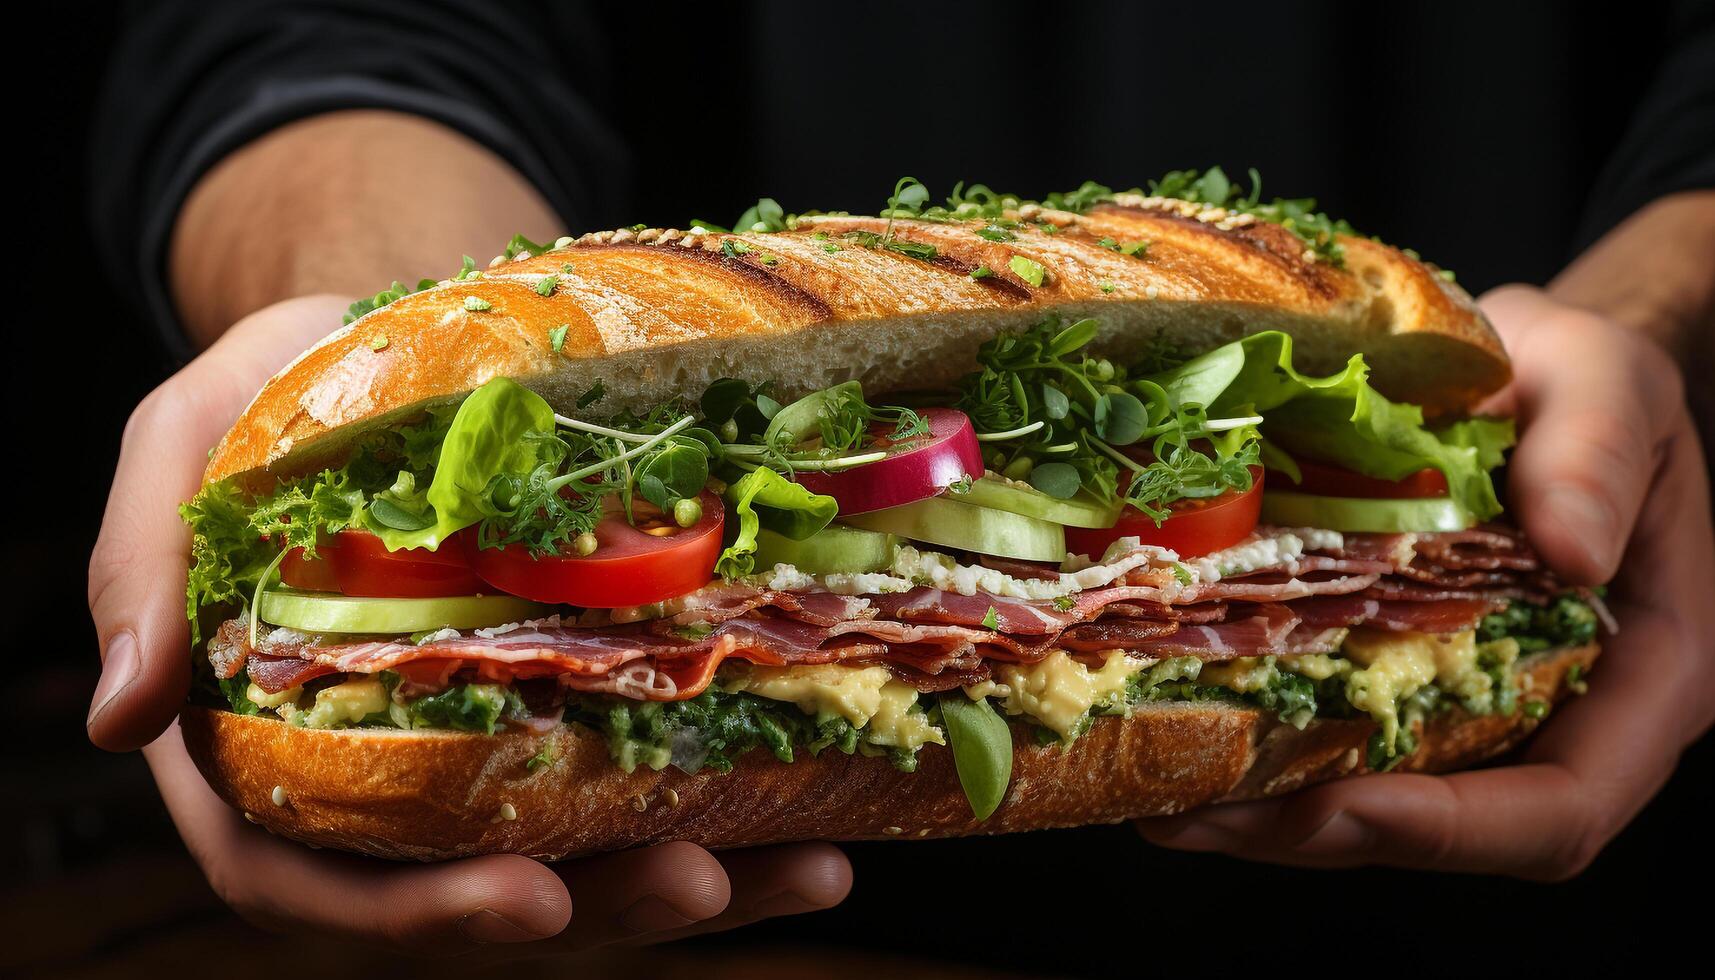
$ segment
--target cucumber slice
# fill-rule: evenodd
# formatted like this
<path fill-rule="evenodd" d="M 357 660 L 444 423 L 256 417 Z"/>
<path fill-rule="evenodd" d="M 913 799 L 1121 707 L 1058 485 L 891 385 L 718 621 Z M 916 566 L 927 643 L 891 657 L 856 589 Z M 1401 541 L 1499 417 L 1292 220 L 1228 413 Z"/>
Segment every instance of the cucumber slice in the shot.
<path fill-rule="evenodd" d="M 967 492 L 956 494 L 955 499 L 970 504 L 1004 511 L 1072 527 L 1104 529 L 1114 526 L 1123 507 L 1119 500 L 1110 505 L 1102 503 L 1084 489 L 1068 499 L 1059 499 L 1044 493 L 1025 483 L 1009 480 L 991 472 L 973 482 Z"/>
<path fill-rule="evenodd" d="M 1062 525 L 1006 511 L 978 506 L 943 496 L 926 498 L 906 505 L 842 518 L 846 523 L 870 530 L 892 533 L 907 538 L 976 553 L 1034 561 L 1060 562 L 1066 558 L 1065 536 Z"/>
<path fill-rule="evenodd" d="M 1261 520 L 1266 523 L 1294 527 L 1311 527 L 1353 532 L 1439 532 L 1463 530 L 1476 524 L 1475 517 L 1450 498 L 1384 499 L 1336 497 L 1266 489 L 1261 506 Z"/>
<path fill-rule="evenodd" d="M 279 589 L 263 592 L 258 616 L 264 623 L 312 632 L 396 634 L 448 628 L 465 629 L 499 625 L 548 615 L 550 607 L 508 595 L 486 595 L 430 598 L 374 598 Z"/>
<path fill-rule="evenodd" d="M 860 573 L 880 571 L 891 566 L 898 541 L 895 535 L 836 524 L 831 524 L 804 540 L 795 540 L 765 528 L 759 529 L 755 554 L 756 566 L 760 571 L 783 562 L 809 574 Z"/>

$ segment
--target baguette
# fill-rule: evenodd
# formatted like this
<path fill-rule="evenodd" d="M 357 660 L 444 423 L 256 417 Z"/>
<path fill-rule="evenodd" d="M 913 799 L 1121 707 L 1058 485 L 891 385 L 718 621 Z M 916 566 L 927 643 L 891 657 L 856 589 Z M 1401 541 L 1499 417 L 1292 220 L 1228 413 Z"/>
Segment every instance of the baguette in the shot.
<path fill-rule="evenodd" d="M 801 840 L 913 839 L 1020 832 L 1176 813 L 1204 804 L 1277 795 L 1365 769 L 1364 748 L 1375 726 L 1370 720 L 1318 719 L 1299 731 L 1258 710 L 1217 703 L 1145 704 L 1128 718 L 1104 717 L 1067 749 L 1037 746 L 1023 726 L 1014 725 L 1014 770 L 1005 802 L 985 823 L 974 820 L 945 747 L 925 746 L 916 773 L 898 773 L 886 759 L 828 751 L 784 765 L 758 749 L 742 757 L 732 773 L 621 770 L 612 763 L 605 738 L 591 729 L 566 724 L 547 735 L 378 730 L 308 731 L 274 720 L 188 706 L 180 721 L 187 749 L 222 798 L 268 830 L 302 842 L 394 859 L 430 861 L 506 851 L 551 860 L 678 839 L 721 849 Z M 1538 724 L 1523 712 L 1475 717 L 1455 709 L 1431 719 L 1401 770 L 1439 772 L 1461 768 L 1505 752 Z M 1594 663 L 1595 644 L 1535 654 L 1521 662 L 1518 675 L 1524 698 L 1552 703 L 1568 696 L 1568 669 Z M 534 771 L 526 764 L 552 741 L 554 761 Z"/>
<path fill-rule="evenodd" d="M 336 460 L 356 436 L 459 398 L 497 376 L 522 382 L 568 415 L 594 384 L 608 390 L 602 411 L 654 407 L 726 376 L 777 383 L 783 399 L 856 378 L 869 394 L 944 387 L 973 368 L 980 344 L 1052 317 L 1097 319 L 1099 349 L 1127 361 L 1159 345 L 1192 354 L 1265 329 L 1290 332 L 1299 368 L 1329 374 L 1361 352 L 1381 393 L 1442 415 L 1466 412 L 1510 378 L 1502 343 L 1468 294 L 1414 256 L 1368 239 L 1342 235 L 1343 263 L 1318 258 L 1288 229 L 1220 208 L 1123 193 L 1080 214 L 1024 204 L 1005 243 L 974 235 L 982 222 L 807 215 L 786 232 L 731 234 L 652 229 L 592 233 L 399 298 L 332 334 L 270 380 L 211 454 L 204 482 L 232 479 L 257 488 Z M 1317 719 L 1301 730 L 1232 702 L 1147 703 L 1126 717 L 1103 717 L 1070 747 L 1039 748 L 1025 725 L 1013 724 L 1014 764 L 1006 799 L 987 821 L 975 820 L 946 747 L 924 746 L 916 773 L 899 773 L 887 759 L 827 750 L 784 765 L 762 750 L 745 754 L 732 773 L 620 770 L 601 732 L 571 723 L 544 734 L 299 728 L 279 720 L 187 706 L 180 720 L 187 748 L 217 793 L 257 823 L 293 839 L 397 860 L 435 860 L 502 851 L 555 859 L 680 838 L 720 849 L 796 840 L 948 837 L 1110 822 L 1279 793 L 1363 770 L 1372 721 Z M 1441 772 L 1490 757 L 1517 743 L 1536 723 L 1524 715 L 1475 717 L 1456 710 L 1434 717 L 1401 768 Z M 1563 697 L 1568 667 L 1593 661 L 1594 645 L 1539 654 L 1522 662 L 1518 679 L 1535 701 Z M 881 236 L 934 249 L 926 259 L 875 245 Z M 1128 255 L 1114 244 L 1148 242 Z"/>
<path fill-rule="evenodd" d="M 989 242 L 972 233 L 982 222 L 893 221 L 893 239 L 936 246 L 929 262 L 842 238 L 848 232 L 884 233 L 888 221 L 852 216 L 804 217 L 793 231 L 734 235 L 651 229 L 591 233 L 540 255 L 499 260 L 476 279 L 448 280 L 375 310 L 326 338 L 270 380 L 211 455 L 204 481 L 301 471 L 337 454 L 352 436 L 506 376 L 537 390 L 561 412 L 598 381 L 611 392 L 604 409 L 652 405 L 702 389 L 721 375 L 780 382 L 788 398 L 857 377 L 872 393 L 943 386 L 971 368 L 976 347 L 1002 330 L 1019 330 L 1052 315 L 1100 320 L 1099 346 L 1118 359 L 1162 342 L 1193 353 L 1269 328 L 1293 334 L 1300 368 L 1331 373 L 1355 353 L 1364 353 L 1378 391 L 1437 413 L 1465 411 L 1507 382 L 1510 368 L 1500 341 L 1469 295 L 1418 259 L 1368 239 L 1342 235 L 1343 265 L 1316 259 L 1289 230 L 1220 208 L 1123 194 L 1082 214 L 1024 205 L 1013 242 Z M 1040 264 L 1043 282 L 1035 286 L 1011 267 L 1014 256 Z M 1150 243 L 1141 258 L 1105 247 L 1102 240 Z M 564 326 L 557 349 L 549 331 Z"/>

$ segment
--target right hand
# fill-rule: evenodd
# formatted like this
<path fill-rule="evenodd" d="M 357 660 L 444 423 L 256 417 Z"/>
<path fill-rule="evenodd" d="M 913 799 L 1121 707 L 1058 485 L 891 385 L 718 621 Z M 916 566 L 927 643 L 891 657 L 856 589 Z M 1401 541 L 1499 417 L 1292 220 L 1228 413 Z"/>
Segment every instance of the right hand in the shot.
<path fill-rule="evenodd" d="M 304 848 L 249 824 L 214 793 L 188 756 L 174 720 L 189 690 L 191 654 L 184 595 L 190 540 L 176 507 L 199 491 L 207 454 L 267 379 L 339 321 L 347 300 L 324 295 L 288 299 L 245 317 L 208 350 L 143 399 L 125 428 L 116 474 L 90 567 L 89 598 L 104 662 L 86 726 L 93 743 L 115 752 L 142 748 L 178 830 L 216 891 L 246 919 L 269 929 L 339 935 L 420 954 L 461 952 L 486 943 L 519 943 L 555 937 L 552 950 L 571 950 L 610 943 L 665 940 L 835 905 L 850 891 L 851 868 L 840 850 L 819 842 L 714 854 L 687 842 L 676 842 L 549 866 L 518 855 L 495 855 L 429 865 L 404 865 Z"/>

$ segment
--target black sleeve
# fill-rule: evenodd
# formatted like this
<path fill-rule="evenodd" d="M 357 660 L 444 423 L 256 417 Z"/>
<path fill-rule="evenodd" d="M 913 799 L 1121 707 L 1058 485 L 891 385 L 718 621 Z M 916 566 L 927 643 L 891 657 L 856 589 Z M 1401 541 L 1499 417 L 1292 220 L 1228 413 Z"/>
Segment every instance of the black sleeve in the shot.
<path fill-rule="evenodd" d="M 1680 2 L 1674 24 L 1668 25 L 1673 41 L 1627 131 L 1599 177 L 1578 233 L 1577 248 L 1580 252 L 1629 215 L 1657 198 L 1680 191 L 1715 188 L 1715 5 L 1703 0 Z"/>
<path fill-rule="evenodd" d="M 571 229 L 608 209 L 597 206 L 620 193 L 626 166 L 618 138 L 598 114 L 587 89 L 603 75 L 597 23 L 574 4 L 533 5 L 485 0 L 200 3 L 187 0 L 147 0 L 127 6 L 98 107 L 91 159 L 91 213 L 103 260 L 130 300 L 156 325 L 175 357 L 193 354 L 177 322 L 163 274 L 166 249 L 177 211 L 199 177 L 228 153 L 272 129 L 302 117 L 343 109 L 384 108 L 417 114 L 444 123 L 499 153 L 537 186 Z"/>

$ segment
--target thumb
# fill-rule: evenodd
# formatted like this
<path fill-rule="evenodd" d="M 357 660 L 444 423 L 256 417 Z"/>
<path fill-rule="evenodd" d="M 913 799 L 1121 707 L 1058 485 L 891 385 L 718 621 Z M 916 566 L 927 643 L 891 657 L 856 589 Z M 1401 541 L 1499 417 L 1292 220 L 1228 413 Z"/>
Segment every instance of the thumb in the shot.
<path fill-rule="evenodd" d="M 195 451 L 181 445 L 186 419 L 195 417 L 171 382 L 144 399 L 126 426 L 115 477 L 89 568 L 89 602 L 104 662 L 86 722 L 91 740 L 104 749 L 130 750 L 148 743 L 173 719 L 188 690 L 190 674 L 189 642 L 184 595 L 189 537 L 176 512 L 177 502 L 194 494 L 199 471 L 194 461 L 179 458 Z"/>
<path fill-rule="evenodd" d="M 1596 584 L 1612 578 L 1654 479 L 1682 390 L 1677 370 L 1665 354 L 1652 344 L 1588 312 L 1561 305 L 1536 289 L 1508 286 L 1484 296 L 1482 306 L 1506 341 L 1516 371 L 1513 392 L 1523 435 L 1509 465 L 1509 496 L 1527 535 L 1555 571 L 1576 584 Z"/>

